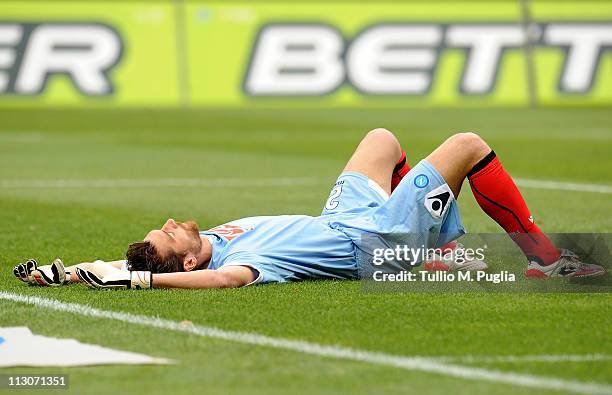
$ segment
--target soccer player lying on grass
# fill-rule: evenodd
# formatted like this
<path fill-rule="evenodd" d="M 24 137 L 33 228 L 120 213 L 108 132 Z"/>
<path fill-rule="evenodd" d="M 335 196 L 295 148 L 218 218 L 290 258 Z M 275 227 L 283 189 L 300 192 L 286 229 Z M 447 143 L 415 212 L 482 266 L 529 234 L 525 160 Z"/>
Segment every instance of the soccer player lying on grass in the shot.
<path fill-rule="evenodd" d="M 243 218 L 200 233 L 195 222 L 178 223 L 170 219 L 158 230 L 151 230 L 142 241 L 130 244 L 125 261 L 87 263 L 65 268 L 58 259 L 51 265 L 39 269 L 32 260 L 15 268 L 15 275 L 22 280 L 47 285 L 56 285 L 71 281 L 81 281 L 98 288 L 213 288 L 236 287 L 260 283 L 296 281 L 311 279 L 357 279 L 360 274 L 359 263 L 364 254 L 372 254 L 363 245 L 363 236 L 376 235 L 384 242 L 387 236 L 402 234 L 426 234 L 426 248 L 443 246 L 464 233 L 456 201 L 466 177 L 481 209 L 505 230 L 523 252 L 528 262 L 524 275 L 537 278 L 598 276 L 606 273 L 602 267 L 581 262 L 571 251 L 557 249 L 548 238 L 536 225 L 518 189 L 490 147 L 475 133 L 454 134 L 411 170 L 406 162 L 406 156 L 395 136 L 385 129 L 377 129 L 368 133 L 359 145 L 336 182 L 320 216 L 290 215 Z M 483 262 L 476 261 L 470 269 L 486 267 Z M 452 269 L 452 262 L 447 262 L 446 270 Z"/>

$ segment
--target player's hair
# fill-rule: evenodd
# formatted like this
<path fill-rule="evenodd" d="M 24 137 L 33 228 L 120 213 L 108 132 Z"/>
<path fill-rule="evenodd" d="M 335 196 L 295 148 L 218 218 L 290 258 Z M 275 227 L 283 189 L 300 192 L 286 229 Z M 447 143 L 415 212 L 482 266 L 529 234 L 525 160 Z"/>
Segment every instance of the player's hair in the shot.
<path fill-rule="evenodd" d="M 155 273 L 159 273 L 180 272 L 184 271 L 183 260 L 178 254 L 172 254 L 166 257 L 162 257 L 153 245 L 148 241 L 143 241 L 130 244 L 126 253 L 128 271 L 149 271 Z"/>

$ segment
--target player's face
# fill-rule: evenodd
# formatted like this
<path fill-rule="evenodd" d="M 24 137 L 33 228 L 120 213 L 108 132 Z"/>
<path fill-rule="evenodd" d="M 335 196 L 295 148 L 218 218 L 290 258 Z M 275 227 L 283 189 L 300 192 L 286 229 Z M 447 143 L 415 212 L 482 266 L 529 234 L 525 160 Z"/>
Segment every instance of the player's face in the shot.
<path fill-rule="evenodd" d="M 172 219 L 168 219 L 162 227 L 158 230 L 153 230 L 148 233 L 143 241 L 148 241 L 152 243 L 160 254 L 164 256 L 171 254 L 186 255 L 190 253 L 197 254 L 201 248 L 202 242 L 199 236 L 199 229 L 197 224 L 193 221 L 181 222 L 176 222 Z"/>

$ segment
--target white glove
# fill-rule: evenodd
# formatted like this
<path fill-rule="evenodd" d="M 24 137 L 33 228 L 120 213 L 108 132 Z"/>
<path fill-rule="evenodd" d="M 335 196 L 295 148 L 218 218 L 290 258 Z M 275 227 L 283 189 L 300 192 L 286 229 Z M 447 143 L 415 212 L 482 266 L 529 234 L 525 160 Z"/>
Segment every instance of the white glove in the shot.
<path fill-rule="evenodd" d="M 96 262 L 89 264 L 77 265 L 76 272 L 79 278 L 90 287 L 95 288 L 128 289 L 146 289 L 151 288 L 152 280 L 152 274 L 148 271 L 133 271 L 121 270 L 102 262 Z"/>
<path fill-rule="evenodd" d="M 30 259 L 24 263 L 15 266 L 13 270 L 14 275 L 21 281 L 34 285 L 50 286 L 53 287 L 62 285 L 70 281 L 70 273 L 67 273 L 61 260 L 62 259 L 56 258 L 50 265 L 38 266 L 36 260 Z"/>

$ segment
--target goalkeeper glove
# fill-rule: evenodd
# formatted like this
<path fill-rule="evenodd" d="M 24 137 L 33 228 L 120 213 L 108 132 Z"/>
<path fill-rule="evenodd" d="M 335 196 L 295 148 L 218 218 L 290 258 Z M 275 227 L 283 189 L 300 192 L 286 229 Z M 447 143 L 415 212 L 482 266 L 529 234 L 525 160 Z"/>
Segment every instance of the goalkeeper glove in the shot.
<path fill-rule="evenodd" d="M 93 288 L 128 289 L 147 289 L 152 287 L 152 273 L 148 271 L 134 271 L 120 270 L 109 265 L 94 262 L 93 264 L 85 265 L 81 265 L 76 268 L 76 272 L 79 278 L 89 286 Z"/>
<path fill-rule="evenodd" d="M 70 281 L 70 273 L 65 270 L 63 263 L 60 258 L 56 258 L 50 265 L 38 266 L 36 260 L 30 259 L 25 262 L 14 267 L 13 272 L 18 279 L 29 284 L 34 285 L 50 286 L 53 287 L 62 285 Z"/>

